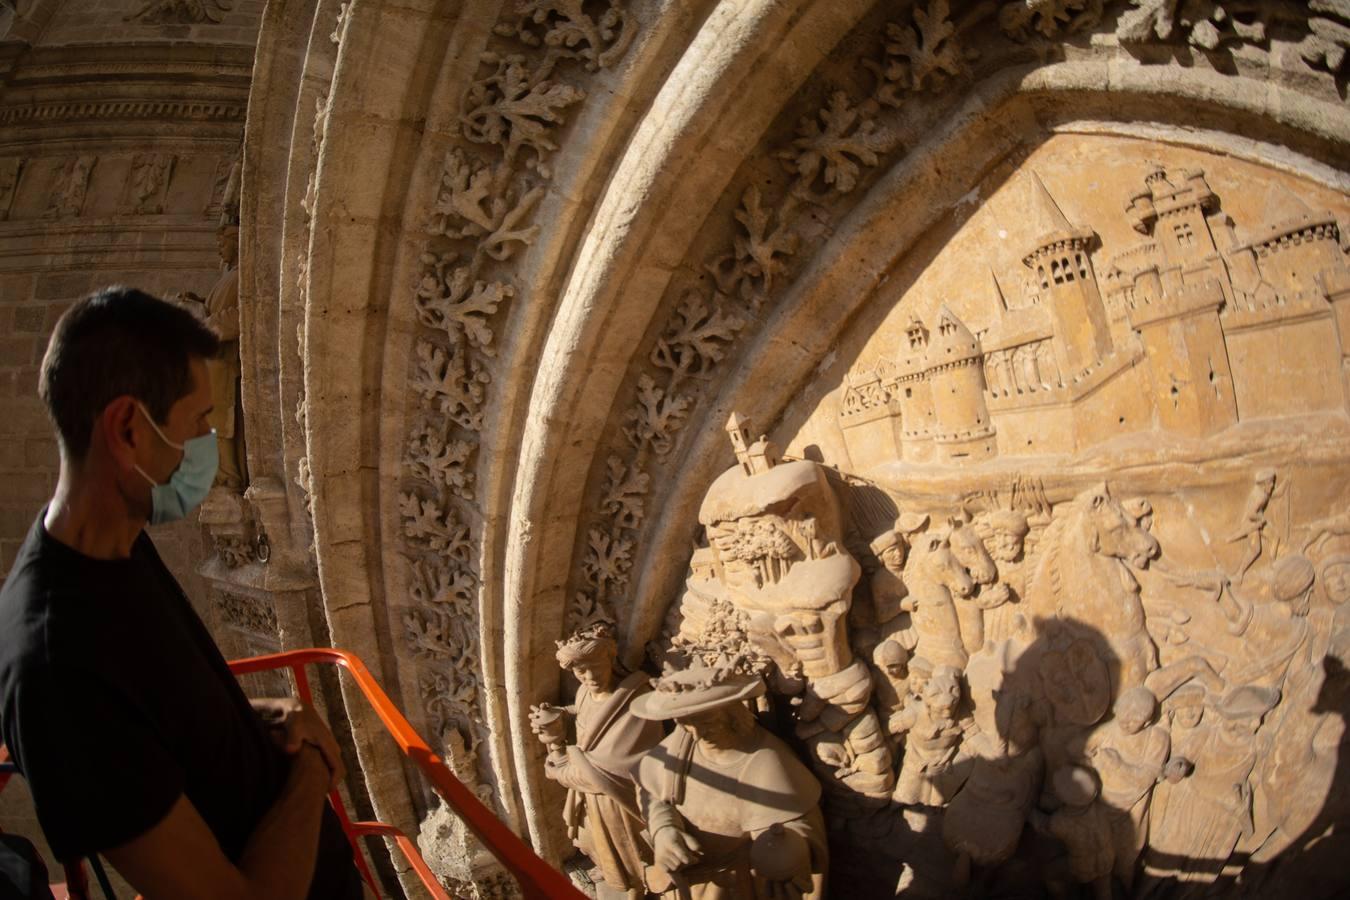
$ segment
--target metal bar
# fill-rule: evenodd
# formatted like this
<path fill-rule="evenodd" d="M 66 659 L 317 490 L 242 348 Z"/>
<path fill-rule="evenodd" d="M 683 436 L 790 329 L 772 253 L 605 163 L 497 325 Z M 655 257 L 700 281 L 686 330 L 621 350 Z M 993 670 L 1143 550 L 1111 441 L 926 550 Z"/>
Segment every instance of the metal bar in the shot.
<path fill-rule="evenodd" d="M 542 860 L 449 771 L 443 762 L 416 732 L 382 689 L 361 660 L 354 655 L 338 649 L 315 648 L 278 653 L 230 662 L 231 669 L 238 675 L 311 664 L 332 664 L 348 671 L 402 751 L 422 772 L 440 796 L 484 845 L 515 877 L 527 898 L 581 900 L 585 897 L 565 875 Z"/>

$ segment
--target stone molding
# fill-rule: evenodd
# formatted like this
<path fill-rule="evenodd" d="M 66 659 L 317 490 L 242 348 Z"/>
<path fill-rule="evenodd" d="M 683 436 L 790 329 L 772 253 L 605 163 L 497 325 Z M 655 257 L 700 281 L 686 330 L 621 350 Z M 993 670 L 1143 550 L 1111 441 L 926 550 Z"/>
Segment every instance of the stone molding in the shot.
<path fill-rule="evenodd" d="M 506 812 L 552 855 L 564 851 L 523 710 L 558 688 L 542 649 L 571 622 L 618 617 L 630 661 L 654 633 L 687 561 L 689 512 L 721 463 L 719 416 L 744 399 L 749 368 L 779 365 L 785 386 L 745 407 L 756 422 L 775 423 L 796 380 L 829 355 L 828 274 L 849 286 L 855 309 L 877 276 L 846 272 L 881 259 L 868 230 L 901 215 L 896 191 L 928 191 L 954 202 L 985 166 L 1068 121 L 1131 115 L 1210 127 L 1237 119 L 1305 155 L 1283 164 L 1304 172 L 1348 143 L 1328 76 L 1255 36 L 1221 42 L 1238 74 L 1213 72 L 1185 34 L 1149 41 L 1172 54 L 1194 54 L 1195 69 L 1151 68 L 1115 37 L 1124 4 L 1060 3 L 1065 17 L 1023 16 L 1032 6 L 930 3 L 894 9 L 800 7 L 810 24 L 795 32 L 784 9 L 625 4 L 634 33 L 616 25 L 604 50 L 582 41 L 575 58 L 549 60 L 549 42 L 520 41 L 522 16 L 487 5 L 462 20 L 436 14 L 416 21 L 472 51 L 458 66 L 439 58 L 411 85 L 411 66 L 366 81 L 354 74 L 415 18 L 360 4 L 314 19 L 313 33 L 340 37 L 334 80 L 330 62 L 316 61 L 295 102 L 279 306 L 303 311 L 304 396 L 298 402 L 304 454 L 288 439 L 285 469 L 311 499 L 318 564 L 335 640 L 388 625 L 392 644 L 381 657 L 433 725 L 463 726 L 483 742 L 476 759 Z M 576 126 L 607 91 L 640 93 L 650 102 L 601 138 Z M 659 27 L 687 54 L 664 69 L 629 69 Z M 983 147 L 979 162 L 935 173 L 933 159 L 952 145 Z M 396 177 L 391 187 L 355 163 L 360 139 Z M 1276 47 L 1303 47 L 1296 19 L 1272 24 Z M 379 329 L 360 349 L 339 343 L 343 322 Z M 380 242 L 379 270 L 347 263 Z M 546 211 L 563 223 L 561 239 L 538 228 Z M 1065 120 L 1047 111 L 1068 100 Z"/>

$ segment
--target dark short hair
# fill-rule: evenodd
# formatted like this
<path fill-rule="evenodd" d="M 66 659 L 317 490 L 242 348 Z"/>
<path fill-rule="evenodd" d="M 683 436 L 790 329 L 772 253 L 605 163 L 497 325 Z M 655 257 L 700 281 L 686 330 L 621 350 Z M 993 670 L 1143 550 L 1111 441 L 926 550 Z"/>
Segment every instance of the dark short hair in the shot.
<path fill-rule="evenodd" d="M 212 358 L 220 351 L 219 337 L 196 315 L 185 308 L 125 286 L 109 286 L 77 302 L 59 320 L 50 339 L 41 367 L 39 393 L 55 426 L 64 452 L 72 461 L 82 460 L 89 450 L 94 422 L 111 401 L 126 394 L 139 399 L 157 422 L 164 422 L 174 404 L 193 390 L 190 360 Z"/>

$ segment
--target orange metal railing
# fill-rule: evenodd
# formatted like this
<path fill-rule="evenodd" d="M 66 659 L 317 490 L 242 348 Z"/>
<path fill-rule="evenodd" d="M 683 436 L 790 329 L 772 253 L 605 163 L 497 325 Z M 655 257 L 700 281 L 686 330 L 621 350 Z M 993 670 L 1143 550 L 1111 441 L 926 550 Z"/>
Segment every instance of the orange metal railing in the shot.
<path fill-rule="evenodd" d="M 236 676 L 284 668 L 292 671 L 299 697 L 308 703 L 313 702 L 305 667 L 314 664 L 334 664 L 349 673 L 404 754 L 418 767 L 437 793 L 464 822 L 470 830 L 516 879 L 526 898 L 580 900 L 585 897 L 566 876 L 542 860 L 454 776 L 397 709 L 358 657 L 342 650 L 313 648 L 232 661 L 229 666 Z M 435 900 L 450 900 L 420 856 L 415 844 L 397 828 L 380 822 L 352 822 L 336 790 L 329 798 L 351 842 L 359 870 L 373 891 L 380 893 L 358 844 L 358 838 L 376 836 L 392 838 Z"/>

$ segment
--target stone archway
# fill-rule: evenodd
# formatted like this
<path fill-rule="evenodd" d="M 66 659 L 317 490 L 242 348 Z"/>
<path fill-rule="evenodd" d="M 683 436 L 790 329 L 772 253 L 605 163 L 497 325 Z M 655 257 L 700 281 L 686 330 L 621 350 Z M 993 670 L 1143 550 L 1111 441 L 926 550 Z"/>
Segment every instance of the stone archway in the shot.
<path fill-rule="evenodd" d="M 248 159 L 281 219 L 258 214 L 259 247 L 281 243 L 285 256 L 259 263 L 282 287 L 254 296 L 303 328 L 303 367 L 294 367 L 287 324 L 275 330 L 285 414 L 303 393 L 304 425 L 284 428 L 287 484 L 298 476 L 310 495 L 318 575 L 334 640 L 376 660 L 429 731 L 457 732 L 486 797 L 553 859 L 567 854 L 527 708 L 559 691 L 551 645 L 570 623 L 602 610 L 620 619 L 628 661 L 636 663 L 680 589 L 704 491 L 730 458 L 720 442 L 726 414 L 737 409 L 787 441 L 810 415 L 791 404 L 816 373 L 831 373 L 831 348 L 879 297 L 893 267 L 953 225 L 948 214 L 975 185 L 1008 179 L 1018 158 L 1061 130 L 1143 134 L 1166 145 L 1205 147 L 1255 159 L 1343 195 L 1347 176 L 1335 168 L 1350 126 L 1307 14 L 1280 10 L 1264 32 L 1223 33 L 1217 20 L 1141 37 L 1136 8 L 1067 2 L 1059 19 L 1016 3 L 997 5 L 625 4 L 614 1 L 573 13 L 545 4 L 536 18 L 504 4 L 349 4 L 271 16 L 271 28 L 310 34 L 303 64 L 276 45 L 259 65 L 301 80 L 290 118 L 252 130 Z M 376 803 L 401 812 L 418 805 L 375 747 L 362 748 Z M 286 173 L 265 150 L 277 139 L 291 147 Z M 287 486 L 293 511 L 305 498 Z"/>

